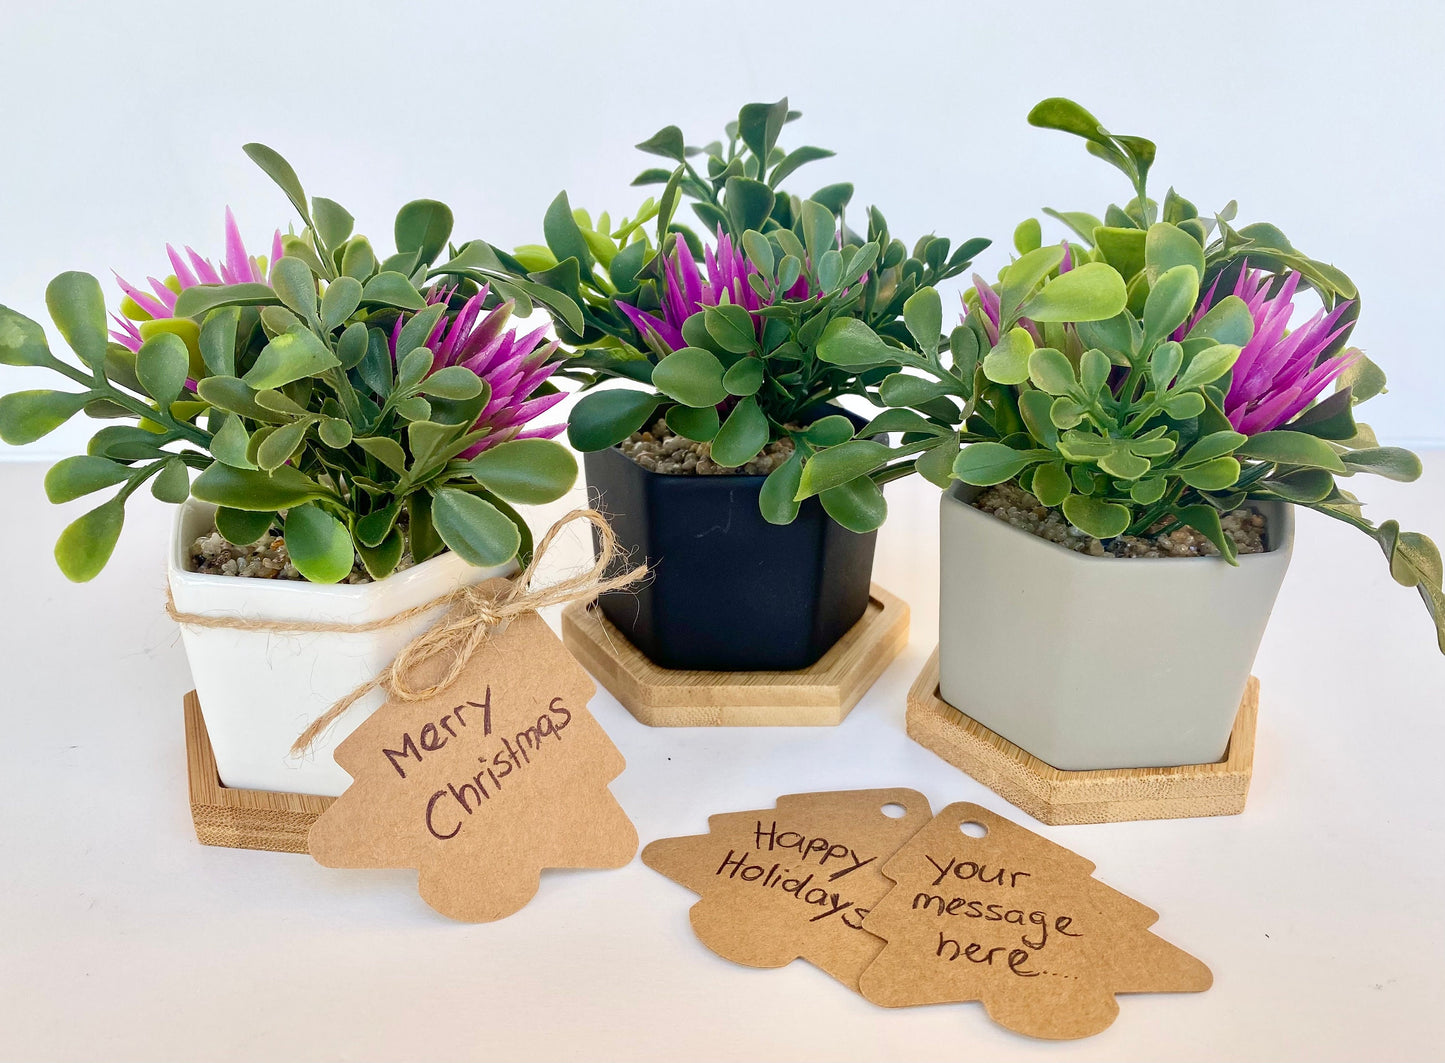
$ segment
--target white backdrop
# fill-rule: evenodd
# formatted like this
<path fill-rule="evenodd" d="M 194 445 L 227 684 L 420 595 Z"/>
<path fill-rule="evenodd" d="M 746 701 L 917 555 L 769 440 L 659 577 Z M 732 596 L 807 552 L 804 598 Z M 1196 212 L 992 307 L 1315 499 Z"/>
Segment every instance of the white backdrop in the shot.
<path fill-rule="evenodd" d="M 1394 386 L 1368 410 L 1383 441 L 1445 444 L 1445 359 L 1438 353 L 1442 244 L 1434 235 L 1445 155 L 1444 8 L 1416 3 L 1125 2 L 790 3 L 378 3 L 118 4 L 103 0 L 39 4 L 2 0 L 0 92 L 7 160 L 0 168 L 0 301 L 44 322 L 44 285 L 62 269 L 97 273 L 118 300 L 110 268 L 135 281 L 166 273 L 165 242 L 220 256 L 224 206 L 233 206 L 254 253 L 266 252 L 271 230 L 294 220 L 284 198 L 239 150 L 249 140 L 267 141 L 293 161 L 309 192 L 340 200 L 385 248 L 396 207 L 422 195 L 452 204 L 459 237 L 480 236 L 505 247 L 539 240 L 542 211 L 562 187 L 576 206 L 628 214 L 645 193 L 627 185 L 649 160 L 629 146 L 673 122 L 696 144 L 712 138 L 743 102 L 788 96 L 805 117 L 786 131 L 784 144 L 814 143 L 839 152 L 793 179 L 801 191 L 843 179 L 856 183 L 855 205 L 877 203 L 907 242 L 928 228 L 953 238 L 994 237 L 979 267 L 990 276 L 1005 259 L 1014 224 L 1045 205 L 1096 212 L 1129 194 L 1125 180 L 1066 135 L 1030 128 L 1023 116 L 1044 95 L 1072 95 L 1118 132 L 1145 134 L 1160 144 L 1153 188 L 1160 196 L 1171 183 L 1207 212 L 1237 197 L 1242 220 L 1273 220 L 1305 251 L 1347 269 L 1366 295 L 1365 313 L 1354 340 L 1386 368 Z M 80 450 L 91 426 L 80 420 L 22 452 L 0 446 L 0 456 L 55 456 Z M 0 366 L 0 391 L 48 385 L 46 375 Z"/>

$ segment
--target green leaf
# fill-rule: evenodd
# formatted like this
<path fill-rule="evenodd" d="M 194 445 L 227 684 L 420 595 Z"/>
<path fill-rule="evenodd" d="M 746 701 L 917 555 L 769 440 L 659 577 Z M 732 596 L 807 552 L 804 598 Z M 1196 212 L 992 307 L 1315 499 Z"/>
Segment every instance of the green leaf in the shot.
<path fill-rule="evenodd" d="M 462 401 L 474 398 L 481 394 L 484 386 L 480 377 L 472 370 L 460 365 L 442 367 L 421 380 L 420 391 L 434 398 Z"/>
<path fill-rule="evenodd" d="M 1442 591 L 1442 565 L 1440 551 L 1429 538 L 1418 533 L 1400 532 L 1398 523 L 1392 520 L 1382 523 L 1373 533 L 1389 561 L 1391 576 L 1401 585 L 1415 587 L 1436 625 L 1437 643 L 1445 654 L 1445 595 Z"/>
<path fill-rule="evenodd" d="M 418 263 L 431 264 L 445 247 L 453 226 L 453 213 L 446 204 L 434 200 L 420 199 L 405 204 L 397 214 L 394 225 L 395 244 L 399 253 L 416 252 Z"/>
<path fill-rule="evenodd" d="M 745 307 L 735 304 L 724 304 L 703 309 L 705 327 L 708 333 L 726 352 L 743 354 L 753 351 L 757 345 L 756 332 L 752 317 Z"/>
<path fill-rule="evenodd" d="M 716 356 L 709 351 L 696 347 L 685 347 L 661 359 L 652 370 L 652 384 L 667 396 L 684 405 L 695 408 L 713 407 L 727 398 L 728 392 L 723 382 L 724 368 Z"/>
<path fill-rule="evenodd" d="M 242 380 L 254 390 L 274 389 L 297 380 L 317 375 L 340 364 L 337 358 L 321 339 L 305 327 L 295 326 L 286 332 L 272 338 L 261 352 L 253 366 L 243 375 Z"/>
<path fill-rule="evenodd" d="M 1220 344 L 1229 344 L 1243 348 L 1252 337 L 1254 326 L 1253 318 L 1243 300 L 1232 294 L 1222 299 L 1210 308 L 1189 332 L 1187 338 L 1208 337 Z"/>
<path fill-rule="evenodd" d="M 400 474 L 406 472 L 406 454 L 398 442 L 388 437 L 357 437 L 354 442 L 364 451 L 376 459 L 393 472 Z"/>
<path fill-rule="evenodd" d="M 801 146 L 783 157 L 772 170 L 768 177 L 768 185 L 776 190 L 785 178 L 802 166 L 810 162 L 832 157 L 835 153 L 829 150 L 810 146 Z"/>
<path fill-rule="evenodd" d="M 681 405 L 673 405 L 666 411 L 665 420 L 668 426 L 677 434 L 685 438 L 699 442 L 708 442 L 715 438 L 721 423 L 716 407 L 711 406 L 696 409 Z"/>
<path fill-rule="evenodd" d="M 932 286 L 921 288 L 906 300 L 903 306 L 903 315 L 906 327 L 920 349 L 928 356 L 936 355 L 940 345 L 942 325 L 942 310 L 941 297 Z"/>
<path fill-rule="evenodd" d="M 803 467 L 799 486 L 795 498 L 799 501 L 868 474 L 886 463 L 891 452 L 887 446 L 869 439 L 854 439 L 820 451 L 807 460 Z"/>
<path fill-rule="evenodd" d="M 192 485 L 191 494 L 199 500 L 230 508 L 252 511 L 275 511 L 299 505 L 312 499 L 324 497 L 325 493 L 317 482 L 290 466 L 281 466 L 271 473 L 238 469 L 216 462 L 202 472 Z"/>
<path fill-rule="evenodd" d="M 1197 388 L 1213 382 L 1221 377 L 1233 367 L 1240 354 L 1240 348 L 1229 344 L 1217 344 L 1194 355 L 1179 377 L 1176 387 L 1181 390 Z"/>
<path fill-rule="evenodd" d="M 69 345 L 86 365 L 93 367 L 103 363 L 108 343 L 104 295 L 98 281 L 89 274 L 71 271 L 60 274 L 51 281 L 46 290 L 47 308 L 58 329 Z"/>
<path fill-rule="evenodd" d="M 1337 489 L 1333 475 L 1326 470 L 1309 468 L 1296 470 L 1281 476 L 1271 477 L 1261 482 L 1260 486 L 1291 502 L 1309 504 L 1323 501 L 1335 493 Z"/>
<path fill-rule="evenodd" d="M 725 181 L 724 201 L 732 232 L 745 232 L 749 230 L 760 230 L 771 214 L 774 206 L 775 196 L 768 184 L 745 177 L 733 176 Z"/>
<path fill-rule="evenodd" d="M 136 374 L 146 393 L 164 407 L 179 397 L 184 388 L 189 366 L 189 353 L 184 341 L 174 334 L 165 332 L 154 335 L 143 343 L 136 355 Z"/>
<path fill-rule="evenodd" d="M 1151 288 L 1145 302 L 1143 317 L 1146 332 L 1145 349 L 1167 336 L 1187 320 L 1197 301 L 1200 275 L 1190 266 L 1176 266 L 1161 275 Z"/>
<path fill-rule="evenodd" d="M 727 469 L 743 466 L 758 454 L 769 440 L 769 425 L 755 398 L 750 397 L 741 400 L 730 413 L 712 442 L 710 451 L 712 460 Z"/>
<path fill-rule="evenodd" d="M 789 525 L 796 517 L 800 508 L 800 503 L 797 499 L 803 468 L 803 457 L 801 449 L 795 449 L 785 462 L 774 469 L 765 479 L 760 492 L 759 501 L 760 511 L 765 520 L 774 525 Z"/>
<path fill-rule="evenodd" d="M 413 311 L 421 311 L 426 305 L 425 300 L 404 274 L 384 269 L 364 283 L 362 303 L 384 306 Z"/>
<path fill-rule="evenodd" d="M 356 558 L 351 536 L 345 525 L 314 503 L 291 507 L 285 519 L 283 534 L 290 559 L 297 571 L 310 582 L 320 584 L 338 584 L 351 573 Z"/>
<path fill-rule="evenodd" d="M 38 323 L 7 307 L 0 306 L 0 364 L 19 366 L 52 366 L 56 360 L 50 351 L 43 329 Z"/>
<path fill-rule="evenodd" d="M 817 346 L 817 357 L 825 363 L 852 368 L 868 367 L 888 364 L 894 361 L 898 352 L 887 344 L 859 318 L 834 318 L 825 328 Z"/>
<path fill-rule="evenodd" d="M 310 425 L 311 420 L 298 420 L 279 427 L 267 434 L 256 449 L 254 462 L 263 470 L 269 473 L 286 464 L 301 444 Z"/>
<path fill-rule="evenodd" d="M 1050 508 L 1055 508 L 1062 504 L 1070 495 L 1072 487 L 1070 478 L 1062 462 L 1050 462 L 1038 466 L 1033 473 L 1032 492 L 1041 504 Z"/>
<path fill-rule="evenodd" d="M 808 258 L 813 262 L 817 262 L 823 253 L 835 246 L 837 234 L 837 223 L 832 210 L 813 199 L 803 201 L 801 208 L 801 217 L 805 247 Z"/>
<path fill-rule="evenodd" d="M 357 236 L 347 242 L 342 256 L 341 265 L 342 274 L 364 283 L 376 270 L 378 263 L 374 252 L 368 240 L 362 236 Z"/>
<path fill-rule="evenodd" d="M 405 547 L 405 540 L 400 530 L 395 528 L 378 546 L 370 547 L 357 542 L 356 549 L 368 574 L 375 580 L 382 580 L 394 572 L 402 557 Z"/>
<path fill-rule="evenodd" d="M 469 564 L 480 567 L 493 567 L 503 564 L 513 558 L 521 544 L 521 535 L 514 523 L 493 504 L 474 494 L 451 488 L 443 488 L 434 495 L 432 505 L 432 519 L 437 532 L 448 547 Z"/>
<path fill-rule="evenodd" d="M 1240 457 L 1280 464 L 1319 468 L 1342 474 L 1349 471 L 1329 443 L 1304 433 L 1282 430 L 1276 430 L 1252 436 L 1234 452 Z"/>
<path fill-rule="evenodd" d="M 586 394 L 575 405 L 568 419 L 568 438 L 573 448 L 585 452 L 603 450 L 625 440 L 644 426 L 652 416 L 661 399 L 657 394 L 621 389 L 613 389 Z"/>
<path fill-rule="evenodd" d="M 1146 255 L 1146 234 L 1142 229 L 1100 226 L 1092 235 L 1105 262 L 1116 269 L 1127 282 L 1145 269 Z"/>
<path fill-rule="evenodd" d="M 575 483 L 578 472 L 577 462 L 569 450 L 554 441 L 539 439 L 517 439 L 497 444 L 485 450 L 459 468 L 496 495 L 509 502 L 540 505 L 554 501 L 564 495 Z"/>
<path fill-rule="evenodd" d="M 309 323 L 317 321 L 317 294 L 316 281 L 310 267 L 298 258 L 287 256 L 273 264 L 269 278 L 271 285 L 283 304 Z"/>
<path fill-rule="evenodd" d="M 1116 446 L 1107 453 L 1098 458 L 1097 463 L 1100 470 L 1119 480 L 1128 481 L 1136 480 L 1146 475 L 1150 470 L 1151 464 L 1145 457 L 1135 454 L 1126 446 Z"/>
<path fill-rule="evenodd" d="M 638 150 L 651 154 L 675 160 L 680 163 L 685 160 L 685 143 L 682 131 L 676 125 L 669 125 L 660 130 L 651 137 L 635 146 Z"/>
<path fill-rule="evenodd" d="M 547 245 L 560 262 L 570 258 L 576 258 L 583 274 L 591 273 L 594 259 L 584 237 L 573 216 L 566 192 L 562 191 L 552 202 L 545 213 L 543 223 L 544 235 Z"/>
<path fill-rule="evenodd" d="M 320 319 L 323 329 L 329 333 L 346 321 L 359 307 L 363 291 L 363 287 L 360 281 L 348 276 L 341 276 L 330 283 L 322 299 Z"/>
<path fill-rule="evenodd" d="M 1079 494 L 1071 494 L 1062 503 L 1063 513 L 1070 523 L 1085 533 L 1101 540 L 1113 538 L 1121 534 L 1128 528 L 1130 521 L 1130 511 L 1126 506 Z"/>
<path fill-rule="evenodd" d="M 1002 336 L 999 341 L 984 359 L 982 365 L 986 377 L 997 384 L 1019 385 L 1029 378 L 1029 359 L 1035 349 L 1034 340 L 1023 327 L 1015 327 Z"/>
<path fill-rule="evenodd" d="M 739 136 L 752 153 L 761 160 L 768 159 L 788 115 L 788 101 L 786 97 L 773 103 L 748 103 L 741 108 L 737 124 Z"/>
<path fill-rule="evenodd" d="M 1220 457 L 1232 454 L 1238 447 L 1247 441 L 1248 437 L 1235 431 L 1223 430 L 1202 437 L 1189 448 L 1181 457 L 1178 463 L 1180 468 L 1205 462 Z"/>
<path fill-rule="evenodd" d="M 63 424 L 84 407 L 93 397 L 87 393 L 72 393 L 49 390 L 29 390 L 0 396 L 0 439 L 11 445 L 22 445 L 36 441 Z"/>
<path fill-rule="evenodd" d="M 1014 229 L 1013 240 L 1015 248 L 1020 254 L 1025 254 L 1039 248 L 1042 242 L 1042 235 L 1040 223 L 1036 218 L 1027 218 Z"/>
<path fill-rule="evenodd" d="M 839 413 L 818 418 L 807 425 L 802 434 L 807 443 L 819 448 L 833 446 L 852 438 L 854 431 L 853 422 Z"/>
<path fill-rule="evenodd" d="M 103 457 L 91 455 L 81 455 L 62 459 L 49 469 L 44 480 L 46 495 L 50 502 L 60 504 L 122 482 L 129 478 L 132 470 Z"/>
<path fill-rule="evenodd" d="M 1219 457 L 1208 461 L 1179 469 L 1178 474 L 1183 481 L 1190 486 L 1200 490 L 1213 491 L 1223 491 L 1233 486 L 1238 482 L 1240 474 L 1240 463 L 1235 457 Z"/>
<path fill-rule="evenodd" d="M 1168 416 L 1177 420 L 1187 420 L 1198 416 L 1203 413 L 1206 408 L 1206 403 L 1202 394 L 1198 392 L 1184 392 L 1186 393 L 1169 395 L 1163 402 L 1163 410 Z"/>
<path fill-rule="evenodd" d="M 1051 396 L 1059 396 L 1068 394 L 1078 385 L 1072 364 L 1064 354 L 1054 348 L 1040 348 L 1033 351 L 1028 358 L 1028 378 L 1038 389 Z"/>
<path fill-rule="evenodd" d="M 198 343 L 205 366 L 209 373 L 215 376 L 232 377 L 235 372 L 235 351 L 237 330 L 241 311 L 239 307 L 224 307 L 209 313 L 200 329 Z"/>
<path fill-rule="evenodd" d="M 1395 447 L 1377 447 L 1351 450 L 1339 456 L 1350 472 L 1365 472 L 1380 475 L 1392 480 L 1403 482 L 1412 482 L 1420 477 L 1422 470 L 1420 459 L 1409 450 Z"/>
<path fill-rule="evenodd" d="M 1001 303 L 1000 313 L 1002 322 L 1007 324 L 1015 320 L 1019 306 L 1032 292 L 1034 288 L 1061 264 L 1064 252 L 1061 246 L 1049 245 L 1023 255 L 1008 266 L 1001 272 L 999 292 Z"/>
<path fill-rule="evenodd" d="M 293 168 L 281 155 L 266 145 L 258 143 L 245 144 L 243 150 L 283 191 L 301 217 L 310 227 L 314 227 L 308 208 L 305 193 Z"/>
<path fill-rule="evenodd" d="M 276 513 L 263 511 L 256 512 L 220 507 L 216 510 L 215 519 L 216 529 L 227 541 L 237 546 L 246 546 L 257 541 L 270 530 L 277 517 Z"/>
<path fill-rule="evenodd" d="M 949 429 L 929 421 L 911 409 L 891 409 L 883 411 L 858 432 L 859 438 L 867 438 L 884 433 L 901 433 L 945 436 L 950 434 Z"/>
<path fill-rule="evenodd" d="M 1164 476 L 1155 475 L 1143 478 L 1132 484 L 1130 488 L 1130 497 L 1136 503 L 1142 505 L 1151 505 L 1160 500 L 1165 493 L 1168 485 Z"/>
<path fill-rule="evenodd" d="M 819 499 L 824 509 L 832 519 L 847 530 L 862 534 L 876 530 L 885 522 L 887 514 L 887 507 L 881 488 L 868 476 L 861 476 L 845 484 L 828 489 L 820 494 Z"/>
<path fill-rule="evenodd" d="M 1353 363 L 1336 378 L 1336 391 L 1350 390 L 1353 404 L 1358 405 L 1386 391 L 1386 377 L 1382 370 L 1364 354 L 1357 354 Z"/>
<path fill-rule="evenodd" d="M 352 234 L 354 223 L 354 217 L 335 201 L 322 197 L 312 197 L 312 208 L 316 231 L 324 246 L 330 249 L 335 249 L 342 246 Z"/>
<path fill-rule="evenodd" d="M 1199 531 L 1211 540 L 1224 558 L 1232 564 L 1236 563 L 1237 547 L 1232 538 L 1224 532 L 1218 510 L 1207 504 L 1173 508 L 1170 512 L 1183 523 Z"/>
<path fill-rule="evenodd" d="M 728 393 L 740 397 L 746 397 L 757 393 L 763 384 L 764 376 L 764 367 L 761 359 L 754 357 L 745 357 L 729 367 L 723 375 L 722 382 Z"/>
<path fill-rule="evenodd" d="M 200 285 L 185 289 L 178 295 L 173 311 L 175 318 L 189 318 L 200 320 L 210 311 L 221 307 L 277 304 L 279 300 L 275 292 L 266 284 L 248 282 L 234 285 Z"/>
<path fill-rule="evenodd" d="M 112 554 L 124 522 L 124 501 L 115 497 L 87 513 L 66 527 L 58 538 L 54 551 L 55 560 L 65 577 L 74 582 L 85 582 L 91 580 L 102 570 Z"/>
<path fill-rule="evenodd" d="M 947 384 L 902 372 L 898 372 L 884 378 L 880 385 L 879 394 L 885 404 L 894 407 L 906 407 L 922 405 L 941 396 L 951 394 L 953 389 Z"/>
<path fill-rule="evenodd" d="M 1078 266 L 1050 281 L 1022 307 L 1022 315 L 1038 322 L 1084 322 L 1106 320 L 1120 313 L 1126 305 L 1127 293 L 1124 278 L 1112 267 L 1100 262 L 1090 262 Z"/>
<path fill-rule="evenodd" d="M 1174 224 L 1159 222 L 1150 226 L 1147 231 L 1145 247 L 1146 275 L 1150 284 L 1155 284 L 1166 271 L 1181 265 L 1187 265 L 1193 268 L 1198 278 L 1203 278 L 1205 267 L 1204 249 L 1194 238 Z"/>
<path fill-rule="evenodd" d="M 1060 211 L 1045 207 L 1044 213 L 1061 221 L 1077 235 L 1091 245 L 1095 244 L 1095 232 L 1102 224 L 1098 218 L 1085 212 L 1078 212 Z"/>
<path fill-rule="evenodd" d="M 965 483 L 976 486 L 992 486 L 1012 479 L 1029 466 L 1054 455 L 1048 451 L 1019 451 L 1000 443 L 985 441 L 973 443 L 963 448 L 954 463 L 953 475 Z"/>
<path fill-rule="evenodd" d="M 151 494 L 163 503 L 180 504 L 189 497 L 190 479 L 186 465 L 178 456 L 166 461 L 161 470 L 151 482 Z"/>

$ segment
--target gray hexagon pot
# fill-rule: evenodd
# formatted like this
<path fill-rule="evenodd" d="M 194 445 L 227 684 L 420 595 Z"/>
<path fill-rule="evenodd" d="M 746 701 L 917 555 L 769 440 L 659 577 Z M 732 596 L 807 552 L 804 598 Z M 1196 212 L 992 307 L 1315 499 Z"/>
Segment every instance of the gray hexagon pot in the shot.
<path fill-rule="evenodd" d="M 1254 503 L 1267 517 L 1266 552 L 1240 557 L 1237 568 L 1218 558 L 1120 559 L 1081 555 L 1023 531 L 969 505 L 980 489 L 955 483 L 941 498 L 940 691 L 943 700 L 1051 766 L 1063 770 L 1176 766 L 1220 761 L 1264 631 L 1291 557 L 1294 524 L 1291 507 L 1280 503 Z"/>

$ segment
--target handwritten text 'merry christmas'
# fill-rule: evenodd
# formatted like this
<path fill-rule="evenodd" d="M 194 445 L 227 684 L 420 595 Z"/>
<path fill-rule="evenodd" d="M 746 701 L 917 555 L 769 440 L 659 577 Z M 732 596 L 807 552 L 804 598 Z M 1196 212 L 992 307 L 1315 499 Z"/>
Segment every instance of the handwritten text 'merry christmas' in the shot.
<path fill-rule="evenodd" d="M 554 697 L 535 723 L 509 737 L 503 734 L 478 754 L 469 747 L 465 754 L 474 756 L 481 769 L 473 773 L 470 765 L 461 769 L 462 777 L 431 794 L 423 814 L 426 828 L 433 837 L 444 841 L 458 836 L 469 819 L 503 792 L 507 785 L 503 780 L 526 771 L 547 748 L 547 742 L 560 743 L 573 715 L 560 697 Z M 481 738 L 486 739 L 493 735 L 492 692 L 489 685 L 482 701 L 465 701 L 434 722 L 425 723 L 414 736 L 405 732 L 398 749 L 382 748 L 380 752 L 403 780 L 407 778 L 406 768 L 444 750 L 450 741 L 467 739 L 469 729 L 481 726 Z"/>

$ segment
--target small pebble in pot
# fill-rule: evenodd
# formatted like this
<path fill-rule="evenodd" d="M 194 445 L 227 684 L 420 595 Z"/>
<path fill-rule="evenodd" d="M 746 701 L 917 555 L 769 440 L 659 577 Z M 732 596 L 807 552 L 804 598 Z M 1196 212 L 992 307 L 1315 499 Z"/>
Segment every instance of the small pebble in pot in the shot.
<path fill-rule="evenodd" d="M 1034 496 L 1014 483 L 1004 483 L 985 489 L 972 502 L 975 507 L 1027 532 L 1074 551 L 1100 557 L 1147 558 L 1218 556 L 1218 550 L 1208 538 L 1193 528 L 1178 528 L 1166 533 L 1147 533 L 1141 536 L 1123 535 L 1105 543 L 1070 525 L 1061 512 L 1043 507 Z M 1267 521 L 1263 515 L 1251 509 L 1239 509 L 1221 515 L 1222 528 L 1234 541 L 1240 555 L 1265 552 Z"/>
<path fill-rule="evenodd" d="M 793 453 L 794 445 L 791 439 L 786 437 L 769 443 L 753 460 L 740 467 L 723 467 L 712 460 L 709 444 L 690 440 L 673 432 L 660 418 L 651 428 L 638 431 L 619 445 L 619 449 L 641 467 L 660 474 L 677 475 L 766 475 L 785 462 Z"/>

